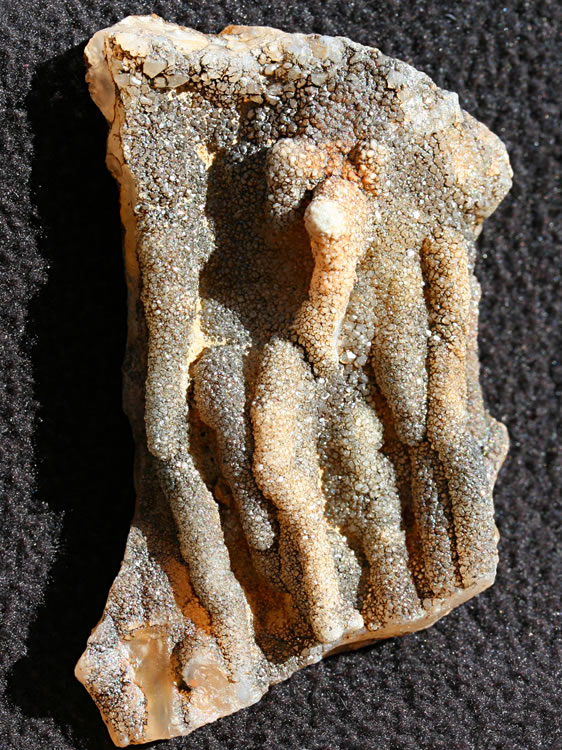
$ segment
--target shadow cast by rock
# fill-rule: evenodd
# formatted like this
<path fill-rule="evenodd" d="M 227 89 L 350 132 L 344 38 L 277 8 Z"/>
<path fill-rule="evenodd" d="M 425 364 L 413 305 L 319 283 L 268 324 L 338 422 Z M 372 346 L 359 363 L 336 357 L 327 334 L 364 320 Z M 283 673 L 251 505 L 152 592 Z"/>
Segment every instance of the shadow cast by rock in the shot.
<path fill-rule="evenodd" d="M 40 240 L 40 251 L 49 266 L 48 281 L 33 304 L 30 329 L 35 340 L 34 355 L 35 396 L 41 405 L 36 445 L 39 496 L 63 521 L 57 559 L 38 616 L 31 628 L 27 653 L 16 665 L 9 679 L 9 697 L 28 717 L 51 717 L 61 732 L 86 750 L 113 748 L 93 703 L 73 676 L 73 670 L 91 629 L 99 618 L 109 587 L 119 567 L 134 503 L 132 480 L 133 447 L 129 428 L 121 407 L 121 367 L 126 335 L 126 294 L 122 268 L 117 190 L 104 165 L 106 125 L 90 99 L 84 80 L 83 46 L 79 45 L 39 67 L 26 105 L 34 134 L 32 189 Z"/>

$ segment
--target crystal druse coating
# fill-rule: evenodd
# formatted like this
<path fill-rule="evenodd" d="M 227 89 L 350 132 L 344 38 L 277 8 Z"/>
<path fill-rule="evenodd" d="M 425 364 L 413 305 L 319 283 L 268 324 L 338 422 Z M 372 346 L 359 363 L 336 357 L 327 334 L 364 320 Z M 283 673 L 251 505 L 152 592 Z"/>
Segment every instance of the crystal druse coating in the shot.
<path fill-rule="evenodd" d="M 408 65 L 345 39 L 285 33 L 269 28 L 231 26 L 215 37 L 170 24 L 155 16 L 134 16 L 96 34 L 85 49 L 91 95 L 110 124 L 106 163 L 119 183 L 130 312 L 123 398 L 136 441 L 135 475 L 137 504 L 121 569 L 75 673 L 97 704 L 115 743 L 120 746 L 187 734 L 200 726 L 258 701 L 270 686 L 335 651 L 423 628 L 493 583 L 497 562 L 497 532 L 493 517 L 492 488 L 507 449 L 507 432 L 485 409 L 478 381 L 477 327 L 479 286 L 474 274 L 475 242 L 483 223 L 510 189 L 511 171 L 502 141 L 460 108 L 457 98 Z"/>

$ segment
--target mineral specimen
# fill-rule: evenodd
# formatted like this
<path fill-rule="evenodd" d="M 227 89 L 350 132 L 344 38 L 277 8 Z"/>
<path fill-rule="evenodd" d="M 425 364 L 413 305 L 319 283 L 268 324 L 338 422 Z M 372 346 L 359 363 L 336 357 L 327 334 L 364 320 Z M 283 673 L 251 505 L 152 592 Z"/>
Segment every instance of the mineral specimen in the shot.
<path fill-rule="evenodd" d="M 475 237 L 510 187 L 511 170 L 502 142 L 458 106 L 458 99 L 406 64 L 343 38 L 288 34 L 269 28 L 231 26 L 214 37 L 148 17 L 131 17 L 96 34 L 85 49 L 91 94 L 110 124 L 106 163 L 120 184 L 129 303 L 129 328 L 124 398 L 137 446 L 135 474 L 138 500 L 122 566 L 75 673 L 96 702 L 117 746 L 184 734 L 258 700 L 272 684 L 335 651 L 423 628 L 493 583 L 498 558 L 491 489 L 507 448 L 507 430 L 485 412 L 478 380 L 477 333 L 478 283 L 474 276 Z"/>

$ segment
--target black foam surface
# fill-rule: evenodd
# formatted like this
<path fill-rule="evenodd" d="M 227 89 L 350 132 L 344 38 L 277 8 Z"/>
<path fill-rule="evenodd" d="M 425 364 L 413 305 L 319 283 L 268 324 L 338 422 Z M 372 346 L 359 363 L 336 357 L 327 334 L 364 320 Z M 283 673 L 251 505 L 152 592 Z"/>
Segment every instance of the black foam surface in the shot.
<path fill-rule="evenodd" d="M 513 190 L 485 227 L 479 246 L 478 274 L 483 286 L 480 334 L 483 385 L 489 409 L 509 426 L 512 446 L 495 491 L 501 560 L 496 585 L 427 631 L 334 657 L 273 688 L 257 705 L 195 732 L 191 737 L 153 744 L 158 749 L 214 750 L 278 748 L 285 750 L 528 750 L 561 748 L 560 653 L 561 508 L 560 405 L 561 376 L 560 193 L 560 52 L 561 4 L 555 0 L 468 0 L 464 2 L 336 0 L 232 0 L 174 1 L 0 0 L 0 129 L 0 484 L 0 748 L 10 750 L 108 750 L 112 746 L 93 702 L 73 677 L 73 667 L 100 612 L 120 562 L 133 506 L 131 435 L 120 405 L 120 369 L 125 340 L 126 313 L 116 189 L 104 165 L 106 126 L 84 85 L 83 46 L 91 34 L 131 13 L 150 13 L 208 32 L 218 32 L 229 23 L 276 25 L 286 30 L 341 35 L 375 46 L 427 72 L 441 86 L 458 92 L 462 105 L 506 141 L 515 174 Z"/>

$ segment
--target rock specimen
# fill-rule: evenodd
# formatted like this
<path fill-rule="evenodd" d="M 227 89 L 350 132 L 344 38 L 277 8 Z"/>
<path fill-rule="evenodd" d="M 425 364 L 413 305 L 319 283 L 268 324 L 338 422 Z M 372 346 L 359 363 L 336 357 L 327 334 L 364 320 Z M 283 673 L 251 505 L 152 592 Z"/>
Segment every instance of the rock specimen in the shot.
<path fill-rule="evenodd" d="M 271 685 L 330 653 L 425 627 L 493 583 L 498 558 L 491 489 L 507 448 L 506 429 L 486 413 L 478 382 L 477 333 L 478 283 L 474 277 L 475 237 L 510 187 L 511 171 L 503 143 L 459 107 L 457 95 L 439 90 L 427 76 L 396 60 L 342 38 L 291 35 L 269 28 L 230 27 L 217 36 L 208 36 L 149 17 L 131 17 L 96 34 L 85 49 L 91 94 L 111 125 L 106 163 L 120 184 L 129 300 L 129 329 L 124 398 L 137 446 L 135 474 L 138 500 L 122 567 L 76 673 L 97 703 L 115 743 L 120 746 L 180 735 L 257 701 Z"/>

